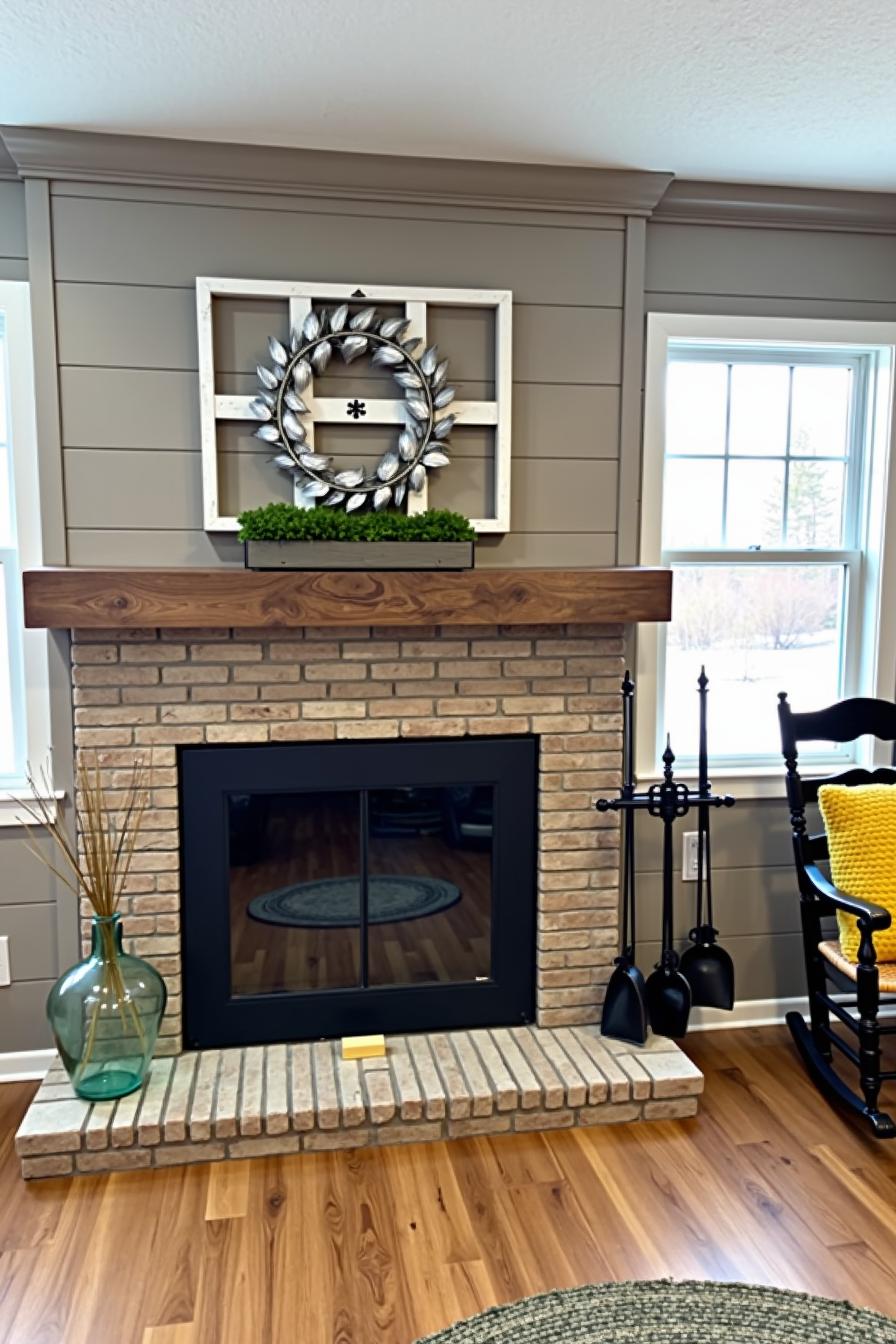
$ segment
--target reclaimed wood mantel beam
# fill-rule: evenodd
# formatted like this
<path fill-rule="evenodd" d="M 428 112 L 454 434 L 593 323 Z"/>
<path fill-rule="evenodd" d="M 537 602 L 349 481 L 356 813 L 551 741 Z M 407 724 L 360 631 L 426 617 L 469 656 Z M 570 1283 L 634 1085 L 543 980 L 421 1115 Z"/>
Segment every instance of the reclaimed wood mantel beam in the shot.
<path fill-rule="evenodd" d="M 671 609 L 671 571 L 659 568 L 557 569 L 487 569 L 460 571 L 389 571 L 261 572 L 223 568 L 104 569 L 46 568 L 24 573 L 25 623 L 30 628 L 118 628 L 169 627 L 296 628 L 304 626 L 393 625 L 624 623 L 669 620 Z"/>

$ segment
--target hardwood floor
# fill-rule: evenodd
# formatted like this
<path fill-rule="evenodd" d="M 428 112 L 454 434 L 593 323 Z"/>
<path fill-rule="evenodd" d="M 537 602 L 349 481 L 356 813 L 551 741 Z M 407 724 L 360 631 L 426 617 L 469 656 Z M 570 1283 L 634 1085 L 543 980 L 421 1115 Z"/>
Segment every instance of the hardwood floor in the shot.
<path fill-rule="evenodd" d="M 24 1184 L 19 1178 L 11 1137 L 34 1086 L 0 1086 L 0 1340 L 4 1344 L 375 1344 L 404 1344 L 486 1306 L 548 1289 L 598 1280 L 672 1276 L 760 1282 L 843 1298 L 896 1316 L 896 1146 L 877 1142 L 830 1110 L 806 1080 L 783 1028 L 695 1034 L 686 1047 L 708 1076 L 703 1108 L 698 1119 L 255 1161 Z"/>

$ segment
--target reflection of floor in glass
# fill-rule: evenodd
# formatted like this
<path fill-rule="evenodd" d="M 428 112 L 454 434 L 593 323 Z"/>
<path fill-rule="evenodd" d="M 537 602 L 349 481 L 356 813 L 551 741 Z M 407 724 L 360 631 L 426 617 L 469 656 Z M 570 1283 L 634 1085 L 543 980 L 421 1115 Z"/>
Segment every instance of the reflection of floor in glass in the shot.
<path fill-rule="evenodd" d="M 305 929 L 265 924 L 246 915 L 246 908 L 255 895 L 316 877 L 345 875 L 358 872 L 357 811 L 350 801 L 341 809 L 329 796 L 325 814 L 294 811 L 288 803 L 268 816 L 261 860 L 232 868 L 230 885 L 232 993 L 240 995 L 356 986 L 359 973 L 359 936 L 357 928 Z M 491 859 L 489 852 L 452 848 L 439 836 L 370 838 L 369 866 L 371 873 L 435 875 L 456 883 L 462 894 L 460 902 L 433 916 L 369 927 L 369 982 L 373 985 L 468 981 L 490 973 Z"/>
<path fill-rule="evenodd" d="M 668 651 L 665 730 L 671 733 L 673 750 L 680 756 L 695 756 L 697 747 L 698 717 L 697 677 L 703 664 L 709 678 L 708 719 L 709 745 L 711 756 L 776 754 L 781 750 L 777 716 L 777 694 L 785 689 L 794 708 L 799 711 L 817 710 L 839 699 L 838 647 L 834 632 L 826 631 L 801 640 L 800 646 L 788 649 L 721 647 Z"/>

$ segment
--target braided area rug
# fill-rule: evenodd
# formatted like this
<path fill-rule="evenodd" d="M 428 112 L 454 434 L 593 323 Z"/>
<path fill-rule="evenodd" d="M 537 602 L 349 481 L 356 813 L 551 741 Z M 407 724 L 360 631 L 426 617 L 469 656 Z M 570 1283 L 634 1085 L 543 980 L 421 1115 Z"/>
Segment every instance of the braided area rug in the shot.
<path fill-rule="evenodd" d="M 431 1336 L 419 1344 L 896 1344 L 896 1320 L 840 1302 L 772 1288 L 720 1283 L 652 1281 L 601 1284 L 553 1292 L 492 1309 Z"/>

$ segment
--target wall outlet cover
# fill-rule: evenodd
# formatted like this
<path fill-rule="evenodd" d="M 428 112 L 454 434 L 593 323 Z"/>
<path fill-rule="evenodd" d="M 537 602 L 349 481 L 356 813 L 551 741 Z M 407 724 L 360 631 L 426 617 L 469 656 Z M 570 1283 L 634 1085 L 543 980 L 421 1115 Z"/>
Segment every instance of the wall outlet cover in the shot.
<path fill-rule="evenodd" d="M 9 945 L 9 938 L 7 934 L 0 936 L 0 987 L 11 985 L 11 975 Z"/>
<path fill-rule="evenodd" d="M 698 831 L 683 832 L 682 841 L 682 881 L 696 881 L 698 876 Z M 706 860 L 704 855 L 704 878 L 706 875 Z"/>

